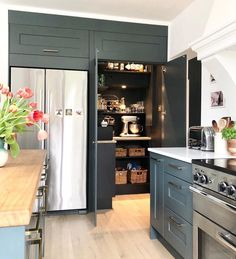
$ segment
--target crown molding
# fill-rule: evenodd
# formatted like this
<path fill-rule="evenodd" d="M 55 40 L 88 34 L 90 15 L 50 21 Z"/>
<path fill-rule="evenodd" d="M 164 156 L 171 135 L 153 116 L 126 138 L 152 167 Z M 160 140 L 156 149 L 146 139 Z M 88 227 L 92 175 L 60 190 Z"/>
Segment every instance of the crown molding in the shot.
<path fill-rule="evenodd" d="M 219 52 L 233 47 L 236 46 L 236 23 L 235 21 L 210 34 L 199 39 L 191 44 L 190 45 L 193 51 L 197 52 L 198 60 L 202 60 Z"/>

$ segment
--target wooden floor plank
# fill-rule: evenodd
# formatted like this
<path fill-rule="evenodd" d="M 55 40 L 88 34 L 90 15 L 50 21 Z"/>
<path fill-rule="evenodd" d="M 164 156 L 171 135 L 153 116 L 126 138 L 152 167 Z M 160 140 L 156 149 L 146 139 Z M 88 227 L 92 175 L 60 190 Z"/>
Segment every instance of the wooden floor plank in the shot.
<path fill-rule="evenodd" d="M 51 216 L 46 218 L 46 236 L 45 259 L 154 259 L 174 259 L 158 240 L 150 240 L 149 235 L 150 214 L 149 216 L 150 206 L 149 194 L 142 194 L 140 195 L 128 195 L 116 196 L 113 200 L 113 210 L 100 211 L 98 215 L 98 226 L 94 227 L 91 223 L 87 215 L 75 215 Z"/>

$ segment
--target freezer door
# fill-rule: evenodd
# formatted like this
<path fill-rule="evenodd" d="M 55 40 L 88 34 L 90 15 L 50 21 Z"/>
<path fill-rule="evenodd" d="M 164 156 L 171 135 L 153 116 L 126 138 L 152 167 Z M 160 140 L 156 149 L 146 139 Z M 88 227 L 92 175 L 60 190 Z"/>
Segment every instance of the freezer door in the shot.
<path fill-rule="evenodd" d="M 50 116 L 49 141 L 48 145 L 50 161 L 48 209 L 52 211 L 59 210 L 86 209 L 86 171 L 87 149 L 87 72 L 78 71 L 46 70 L 47 104 Z"/>
<path fill-rule="evenodd" d="M 45 70 L 43 69 L 21 68 L 17 67 L 11 67 L 10 79 L 11 91 L 15 94 L 19 88 L 27 87 L 31 88 L 34 94 L 32 98 L 29 99 L 29 101 L 37 103 L 37 109 L 44 111 L 44 92 L 45 74 Z M 26 132 L 17 135 L 17 140 L 19 145 L 21 149 L 44 149 L 44 142 L 37 139 L 38 128 L 34 126 L 26 127 Z M 40 124 L 41 128 L 44 125 Z"/>

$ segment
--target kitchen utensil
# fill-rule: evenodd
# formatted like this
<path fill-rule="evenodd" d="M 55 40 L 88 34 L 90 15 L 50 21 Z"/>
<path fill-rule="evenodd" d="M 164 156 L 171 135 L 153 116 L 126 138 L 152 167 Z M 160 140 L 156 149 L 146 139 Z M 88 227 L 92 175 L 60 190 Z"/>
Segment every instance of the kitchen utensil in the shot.
<path fill-rule="evenodd" d="M 228 122 L 227 123 L 226 127 L 229 127 L 229 123 L 231 122 L 231 117 L 229 116 L 225 117 L 220 118 L 222 119 L 224 119 Z"/>
<path fill-rule="evenodd" d="M 219 133 L 220 132 L 227 126 L 227 120 L 223 119 L 220 119 L 218 122 Z"/>
<path fill-rule="evenodd" d="M 227 126 L 230 128 L 234 127 L 234 121 L 230 121 L 229 125 Z"/>
<path fill-rule="evenodd" d="M 217 122 L 214 120 L 212 120 L 212 126 L 215 132 L 219 132 L 219 130 Z"/>

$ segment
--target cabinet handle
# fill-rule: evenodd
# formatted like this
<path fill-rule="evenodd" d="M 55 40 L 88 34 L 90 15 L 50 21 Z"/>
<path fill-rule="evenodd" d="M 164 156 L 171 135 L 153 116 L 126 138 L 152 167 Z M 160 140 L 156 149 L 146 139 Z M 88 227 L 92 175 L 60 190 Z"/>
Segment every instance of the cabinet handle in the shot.
<path fill-rule="evenodd" d="M 169 216 L 169 219 L 178 227 L 182 227 L 185 225 L 183 224 L 178 222 L 173 216 Z"/>
<path fill-rule="evenodd" d="M 162 159 L 151 158 L 154 160 L 159 163 L 163 161 Z"/>
<path fill-rule="evenodd" d="M 173 168 L 177 170 L 182 170 L 186 167 L 181 166 L 177 166 L 169 163 L 168 166 Z"/>
<path fill-rule="evenodd" d="M 57 53 L 60 51 L 56 49 L 43 49 L 43 52 L 52 53 Z"/>
<path fill-rule="evenodd" d="M 176 184 L 170 181 L 169 180 L 168 184 L 171 185 L 177 189 L 181 190 L 182 188 L 182 186 Z"/>

